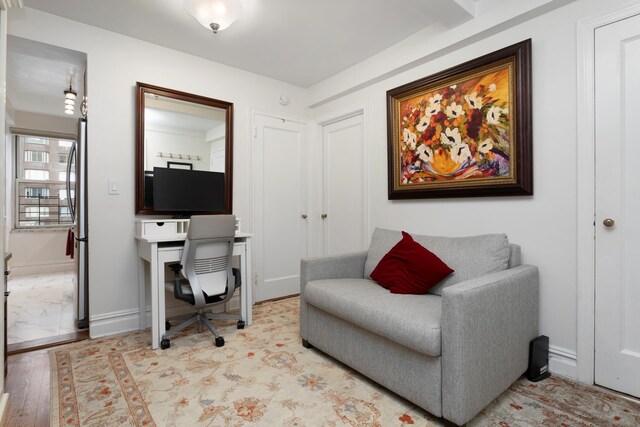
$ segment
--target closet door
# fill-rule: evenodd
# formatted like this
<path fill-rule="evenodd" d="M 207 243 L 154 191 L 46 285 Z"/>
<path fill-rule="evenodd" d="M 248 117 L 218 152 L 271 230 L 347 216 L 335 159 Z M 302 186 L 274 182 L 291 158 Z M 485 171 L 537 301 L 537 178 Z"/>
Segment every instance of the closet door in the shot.
<path fill-rule="evenodd" d="M 640 289 L 640 270 L 637 266 L 640 255 L 640 172 L 637 164 L 640 154 L 637 124 L 640 113 L 640 35 L 640 14 L 597 29 L 595 33 L 595 96 L 596 119 L 594 124 L 596 139 L 595 263 L 595 383 L 640 397 Z"/>
<path fill-rule="evenodd" d="M 320 219 L 322 224 L 323 234 L 323 255 L 333 255 L 363 250 L 367 240 L 366 220 L 367 216 L 366 184 L 364 127 L 363 114 L 359 113 L 355 115 L 322 125 L 323 173 L 323 205 Z"/>
<path fill-rule="evenodd" d="M 300 259 L 307 256 L 307 202 L 306 149 L 305 124 L 257 114 L 254 117 L 255 132 L 254 145 L 254 210 L 255 224 L 254 251 L 256 258 L 256 274 L 255 301 L 261 301 L 300 293 Z"/>

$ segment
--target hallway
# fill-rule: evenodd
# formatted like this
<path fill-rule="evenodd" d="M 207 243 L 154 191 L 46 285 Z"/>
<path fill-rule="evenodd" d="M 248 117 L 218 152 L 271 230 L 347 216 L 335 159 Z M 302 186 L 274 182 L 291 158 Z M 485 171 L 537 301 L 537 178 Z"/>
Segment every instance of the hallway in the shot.
<path fill-rule="evenodd" d="M 73 298 L 73 280 L 74 274 L 70 272 L 53 273 L 10 277 L 8 285 L 10 293 L 8 300 L 8 312 L 7 339 L 8 345 L 73 333 L 79 330 L 75 327 Z"/>

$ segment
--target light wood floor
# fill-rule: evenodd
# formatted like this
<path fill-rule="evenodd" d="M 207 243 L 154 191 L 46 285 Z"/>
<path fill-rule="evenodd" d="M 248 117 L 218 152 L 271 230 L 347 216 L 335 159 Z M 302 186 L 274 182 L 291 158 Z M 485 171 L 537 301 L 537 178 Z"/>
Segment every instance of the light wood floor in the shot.
<path fill-rule="evenodd" d="M 9 395 L 9 413 L 5 425 L 12 427 L 44 427 L 49 426 L 50 406 L 50 373 L 49 356 L 46 349 L 8 356 L 8 374 L 5 380 L 5 390 Z"/>

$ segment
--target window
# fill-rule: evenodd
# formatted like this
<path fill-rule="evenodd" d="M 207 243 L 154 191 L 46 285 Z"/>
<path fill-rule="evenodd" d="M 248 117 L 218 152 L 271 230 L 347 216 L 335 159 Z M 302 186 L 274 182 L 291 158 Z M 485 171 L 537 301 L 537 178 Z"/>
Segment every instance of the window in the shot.
<path fill-rule="evenodd" d="M 67 193 L 66 189 L 64 190 L 60 190 L 59 193 L 59 200 L 63 200 L 67 199 Z M 70 190 L 71 196 L 72 198 L 75 197 L 75 190 Z"/>
<path fill-rule="evenodd" d="M 26 187 L 25 190 L 25 197 L 30 198 L 35 198 L 48 197 L 49 195 L 49 188 L 35 187 Z"/>
<path fill-rule="evenodd" d="M 47 170 L 41 170 L 25 169 L 24 171 L 24 175 L 25 179 L 30 180 L 49 180 L 49 171 Z"/>
<path fill-rule="evenodd" d="M 49 163 L 49 152 L 39 151 L 26 150 L 24 153 L 25 155 L 25 162 L 45 163 Z"/>
<path fill-rule="evenodd" d="M 24 142 L 28 144 L 32 144 L 49 145 L 49 139 L 47 138 L 33 137 L 24 137 Z"/>
<path fill-rule="evenodd" d="M 68 197 L 65 181 L 67 173 L 67 158 L 74 140 L 49 137 L 22 135 L 15 135 L 15 158 L 16 170 L 14 186 L 15 190 L 14 196 L 15 202 L 13 210 L 15 219 L 15 227 L 20 228 L 28 227 L 33 228 L 58 226 L 72 224 L 67 205 Z M 75 172 L 71 172 L 71 180 L 75 179 Z"/>
<path fill-rule="evenodd" d="M 25 209 L 25 213 L 27 218 L 47 218 L 49 217 L 50 209 L 49 207 L 27 206 Z"/>
<path fill-rule="evenodd" d="M 61 220 L 64 220 L 71 221 L 71 217 L 69 208 L 67 207 L 60 207 L 59 210 L 59 215 Z"/>
<path fill-rule="evenodd" d="M 59 181 L 66 181 L 67 174 L 66 171 L 64 171 L 58 173 Z M 71 182 L 75 182 L 75 173 L 73 172 L 71 172 L 70 176 L 70 180 Z"/>

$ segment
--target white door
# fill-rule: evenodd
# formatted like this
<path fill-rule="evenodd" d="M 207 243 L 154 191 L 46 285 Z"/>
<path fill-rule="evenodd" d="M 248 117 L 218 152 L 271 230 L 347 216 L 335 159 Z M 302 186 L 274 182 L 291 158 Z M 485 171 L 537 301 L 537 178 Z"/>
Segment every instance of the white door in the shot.
<path fill-rule="evenodd" d="M 365 194 L 365 154 L 363 116 L 361 113 L 356 115 L 322 126 L 323 164 L 323 208 L 321 214 L 321 219 L 323 227 L 323 255 L 333 255 L 357 251 L 365 249 L 366 235 L 366 218 L 367 212 Z"/>
<path fill-rule="evenodd" d="M 595 317 L 595 383 L 636 396 L 640 396 L 640 270 L 638 266 L 640 259 L 640 139 L 638 131 L 640 116 L 640 29 L 640 15 L 596 29 L 595 38 L 595 83 L 596 185 L 595 228 L 596 232 Z"/>
<path fill-rule="evenodd" d="M 261 115 L 254 115 L 255 133 L 255 158 L 254 191 L 256 230 L 255 236 L 256 276 L 255 301 L 261 301 L 300 293 L 300 258 L 307 256 L 307 221 L 301 216 L 307 212 L 306 170 L 306 151 L 305 124 Z"/>

